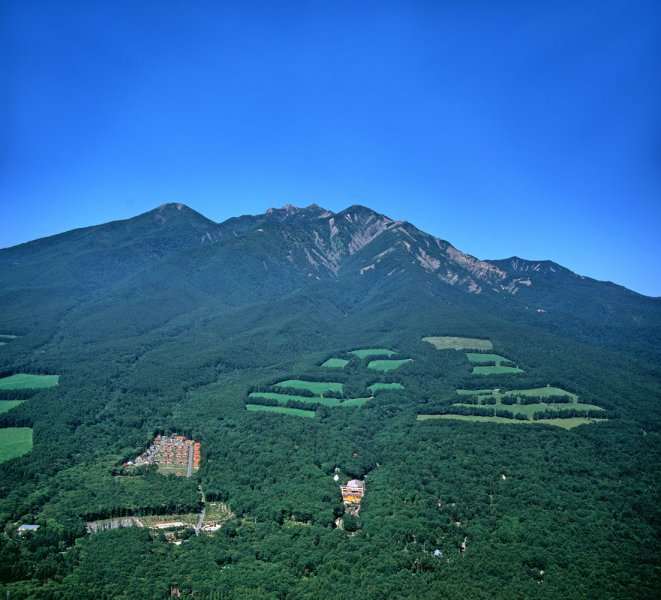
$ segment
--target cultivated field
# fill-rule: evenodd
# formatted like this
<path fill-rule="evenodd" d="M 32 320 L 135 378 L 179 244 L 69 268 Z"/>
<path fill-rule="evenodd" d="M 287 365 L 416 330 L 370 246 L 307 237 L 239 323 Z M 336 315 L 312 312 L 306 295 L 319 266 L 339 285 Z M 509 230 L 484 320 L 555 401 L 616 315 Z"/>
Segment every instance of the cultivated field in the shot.
<path fill-rule="evenodd" d="M 449 349 L 456 350 L 491 350 L 493 347 L 491 341 L 484 339 L 444 336 L 430 336 L 428 337 L 423 337 L 422 341 L 432 344 L 436 349 L 441 350 Z"/>
<path fill-rule="evenodd" d="M 399 383 L 378 383 L 378 382 L 367 387 L 373 393 L 380 390 L 385 390 L 404 389 L 403 385 Z"/>
<path fill-rule="evenodd" d="M 22 427 L 20 428 L 8 428 L 0 429 L 0 462 L 8 460 L 22 455 L 30 451 L 33 445 L 33 429 Z"/>
<path fill-rule="evenodd" d="M 246 408 L 248 411 L 261 412 L 271 412 L 303 417 L 314 418 L 315 416 L 315 412 L 306 410 L 277 406 L 266 406 L 250 404 L 246 404 Z"/>
<path fill-rule="evenodd" d="M 347 365 L 349 361 L 344 359 L 336 358 L 330 358 L 324 362 L 321 366 L 328 368 L 343 368 Z"/>
<path fill-rule="evenodd" d="M 23 401 L 21 400 L 10 400 L 6 401 L 0 401 L 0 414 L 7 412 L 13 408 L 23 403 Z"/>
<path fill-rule="evenodd" d="M 345 407 L 349 407 L 362 406 L 368 401 L 373 399 L 373 397 L 368 397 L 364 398 L 350 398 L 342 401 L 341 406 Z"/>
<path fill-rule="evenodd" d="M 278 387 L 307 390 L 315 394 L 320 395 L 327 391 L 343 393 L 343 384 L 335 382 L 321 382 L 307 381 L 292 379 L 294 380 L 285 380 L 275 384 Z"/>
<path fill-rule="evenodd" d="M 393 370 L 398 368 L 402 365 L 406 363 L 411 361 L 413 359 L 401 359 L 397 360 L 393 359 L 382 359 L 380 360 L 373 360 L 368 364 L 368 368 L 376 370 L 385 372 Z"/>
<path fill-rule="evenodd" d="M 490 353 L 477 353 L 469 352 L 465 354 L 471 363 L 476 363 L 478 364 L 490 362 L 494 362 L 497 366 L 506 365 L 511 365 L 514 363 L 512 361 L 506 358 L 496 354 Z"/>
<path fill-rule="evenodd" d="M 286 404 L 289 400 L 301 402 L 322 404 L 328 406 L 338 406 L 341 401 L 336 398 L 325 398 L 317 396 L 315 397 L 299 396 L 273 392 L 251 392 L 248 397 L 257 398 L 262 398 L 275 400 L 280 404 Z"/>
<path fill-rule="evenodd" d="M 52 387 L 58 385 L 59 379 L 59 375 L 43 375 L 21 374 L 17 374 L 0 379 L 0 389 L 8 390 L 13 389 L 38 389 Z"/>
<path fill-rule="evenodd" d="M 490 417 L 463 415 L 418 415 L 417 420 L 422 421 L 435 419 L 454 420 L 478 422 L 487 422 L 507 424 L 538 425 L 548 425 L 560 427 L 567 430 L 572 429 L 581 425 L 596 423 L 605 421 L 608 419 L 599 419 L 578 417 L 563 419 L 551 419 L 529 420 L 524 421 L 499 417 Z"/>
<path fill-rule="evenodd" d="M 366 349 L 361 349 L 355 350 L 349 353 L 353 354 L 362 359 L 363 358 L 374 356 L 386 356 L 390 357 L 398 353 L 389 349 L 379 348 L 368 348 Z"/>

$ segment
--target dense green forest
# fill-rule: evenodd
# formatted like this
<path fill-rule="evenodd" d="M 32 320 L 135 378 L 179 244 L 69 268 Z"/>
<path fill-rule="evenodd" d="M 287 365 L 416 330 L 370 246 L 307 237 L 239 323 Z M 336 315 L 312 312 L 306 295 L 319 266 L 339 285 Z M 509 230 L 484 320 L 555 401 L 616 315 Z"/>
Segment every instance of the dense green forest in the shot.
<path fill-rule="evenodd" d="M 302 283 L 292 273 L 263 281 L 262 253 L 248 256 L 244 275 L 228 267 L 234 290 L 216 301 L 210 282 L 193 293 L 160 244 L 158 264 L 130 282 L 101 289 L 82 264 L 61 263 L 60 278 L 84 281 L 74 295 L 64 290 L 43 297 L 32 287 L 19 304 L 5 295 L 0 331 L 17 336 L 0 347 L 0 376 L 22 373 L 60 376 L 57 387 L 1 391 L 2 400 L 24 400 L 0 415 L 0 427 L 31 427 L 34 441 L 32 451 L 0 464 L 0 593 L 9 598 L 168 598 L 173 591 L 190 598 L 335 598 L 359 594 L 365 598 L 656 598 L 661 567 L 658 539 L 661 430 L 661 367 L 608 327 L 585 334 L 586 321 L 564 322 L 563 327 L 535 326 L 492 301 L 452 288 L 441 292 L 410 271 L 382 278 L 355 277 Z M 520 390 L 555 386 L 604 411 L 605 421 L 569 430 L 548 426 L 416 419 L 418 415 L 441 412 L 471 397 L 456 390 Z M 303 403 L 316 412 L 313 419 L 245 410 L 250 392 L 276 389 L 306 398 L 312 393 L 275 385 L 288 380 L 343 383 L 342 392 L 324 394 L 329 398 L 371 398 L 360 407 Z M 157 433 L 178 433 L 201 442 L 202 464 L 191 478 L 160 475 L 153 467 L 126 473 L 120 466 L 146 449 Z M 91 534 L 85 528 L 89 521 L 199 512 L 212 501 L 226 502 L 232 513 L 214 533 L 186 531 L 175 542 L 162 531 L 132 526 Z M 474 375 L 465 351 L 438 350 L 421 338 L 440 334 L 491 340 L 494 354 L 507 358 L 524 372 Z M 358 518 L 345 515 L 337 477 L 365 479 L 366 491 Z M 409 361 L 386 373 L 368 368 L 369 359 L 351 353 L 360 348 L 388 348 Z M 90 263 L 113 282 L 123 257 Z M 175 253 L 175 262 L 190 266 L 197 251 L 184 246 Z M 141 251 L 148 256 L 157 251 L 142 240 Z M 23 524 L 40 525 L 37 531 L 18 532 Z M 399 383 L 390 389 L 369 388 L 379 383 Z M 344 359 L 334 367 L 323 366 L 329 358 Z M 130 257 L 144 266 L 143 253 Z"/>

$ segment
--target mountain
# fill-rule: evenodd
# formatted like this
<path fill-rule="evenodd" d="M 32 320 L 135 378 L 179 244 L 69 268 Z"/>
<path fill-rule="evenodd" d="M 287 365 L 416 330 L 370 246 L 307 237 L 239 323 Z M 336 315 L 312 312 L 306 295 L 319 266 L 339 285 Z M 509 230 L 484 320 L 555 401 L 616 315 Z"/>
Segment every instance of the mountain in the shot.
<path fill-rule="evenodd" d="M 658 546 L 661 436 L 661 300 L 576 274 L 554 262 L 521 259 L 481 260 L 414 226 L 355 204 L 335 214 L 314 204 L 300 209 L 291 205 L 216 223 L 182 204 L 167 204 L 130 219 L 72 231 L 0 251 L 0 593 L 12 598 L 336 598 L 360 593 L 364 598 L 654 598 L 661 561 Z M 179 436 L 195 441 L 190 474 L 174 467 Z M 356 478 L 364 482 L 362 502 L 345 504 L 339 487 Z M 160 451 L 169 448 L 160 464 L 135 469 L 131 464 Z"/>
<path fill-rule="evenodd" d="M 363 206 L 352 206 L 336 214 L 315 205 L 300 209 L 290 205 L 258 215 L 233 218 L 218 225 L 182 204 L 167 204 L 133 219 L 77 230 L 0 251 L 0 300 L 19 321 L 5 323 L 11 330 L 26 321 L 19 307 L 34 298 L 32 318 L 49 320 L 70 310 L 96 313 L 101 320 L 120 303 L 156 303 L 164 308 L 163 319 L 209 304 L 223 310 L 275 298 L 303 289 L 314 294 L 310 286 L 316 282 L 334 283 L 358 290 L 384 284 L 384 278 L 415 288 L 430 302 L 449 301 L 517 320 L 547 331 L 559 331 L 582 341 L 602 344 L 657 359 L 661 356 L 660 299 L 644 297 L 622 287 L 581 276 L 549 261 L 529 261 L 518 258 L 484 261 L 471 256 L 405 222 L 394 221 Z M 49 302 L 35 300 L 46 296 Z"/>

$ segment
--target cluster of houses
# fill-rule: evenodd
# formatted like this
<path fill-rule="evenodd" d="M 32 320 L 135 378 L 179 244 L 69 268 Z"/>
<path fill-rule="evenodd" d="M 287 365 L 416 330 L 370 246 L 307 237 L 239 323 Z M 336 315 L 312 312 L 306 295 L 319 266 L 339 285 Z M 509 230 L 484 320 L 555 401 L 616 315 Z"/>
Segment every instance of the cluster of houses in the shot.
<path fill-rule="evenodd" d="M 345 485 L 340 487 L 345 508 L 345 512 L 349 514 L 356 515 L 359 513 L 360 508 L 360 504 L 365 493 L 365 482 L 361 480 L 352 479 Z"/>
<path fill-rule="evenodd" d="M 193 466 L 195 469 L 199 468 L 200 462 L 200 443 L 180 435 L 174 435 L 166 436 L 158 434 L 155 438 L 150 447 L 133 461 L 127 461 L 123 466 L 128 467 L 155 464 L 159 466 L 172 467 L 180 467 L 184 469 L 188 466 L 191 452 L 193 453 Z"/>

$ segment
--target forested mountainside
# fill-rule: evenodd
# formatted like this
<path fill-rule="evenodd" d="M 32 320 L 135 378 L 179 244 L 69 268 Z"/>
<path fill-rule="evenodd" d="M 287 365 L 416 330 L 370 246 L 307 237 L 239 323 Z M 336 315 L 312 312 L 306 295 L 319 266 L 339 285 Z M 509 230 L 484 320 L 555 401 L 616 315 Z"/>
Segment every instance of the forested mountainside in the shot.
<path fill-rule="evenodd" d="M 0 251 L 0 582 L 9 598 L 205 598 L 336 598 L 359 589 L 365 598 L 595 598 L 654 598 L 658 581 L 661 300 L 575 274 L 550 261 L 480 260 L 414 227 L 357 205 L 335 214 L 318 206 L 286 207 L 217 224 L 182 204 L 168 204 L 132 219 L 76 230 Z M 350 480 L 364 482 L 364 497 L 348 501 L 339 488 Z"/>

